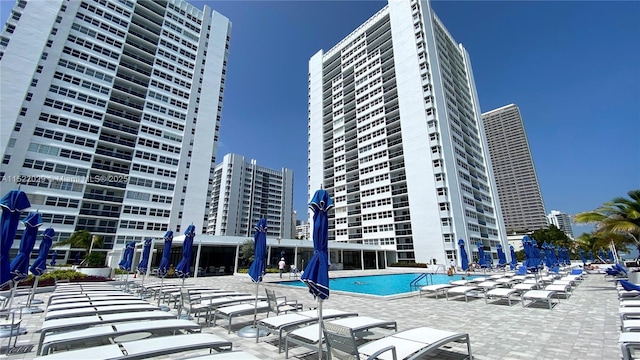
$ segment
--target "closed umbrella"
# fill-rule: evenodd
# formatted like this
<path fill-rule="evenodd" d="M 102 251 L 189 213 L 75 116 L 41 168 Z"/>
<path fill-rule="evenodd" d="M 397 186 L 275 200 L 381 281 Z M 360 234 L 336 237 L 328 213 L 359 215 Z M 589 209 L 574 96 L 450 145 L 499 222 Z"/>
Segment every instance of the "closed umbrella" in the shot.
<path fill-rule="evenodd" d="M 15 294 L 15 290 L 19 282 L 23 280 L 28 276 L 30 256 L 35 244 L 38 229 L 42 224 L 42 220 L 40 214 L 37 212 L 30 212 L 23 221 L 25 228 L 20 242 L 19 251 L 16 257 L 12 261 L 10 265 L 10 274 L 13 285 L 8 306 L 10 309 L 13 298 Z"/>
<path fill-rule="evenodd" d="M 477 243 L 478 251 L 478 265 L 482 268 L 486 268 L 487 266 L 486 259 L 484 253 L 484 247 L 481 241 Z"/>
<path fill-rule="evenodd" d="M 141 258 L 138 264 L 138 271 L 142 276 L 141 286 L 143 286 L 146 273 L 147 273 L 149 259 L 151 248 L 152 241 L 150 237 L 144 240 Z"/>
<path fill-rule="evenodd" d="M 308 207 L 313 211 L 313 233 L 314 253 L 306 267 L 301 279 L 309 287 L 309 291 L 318 301 L 319 335 L 319 339 L 322 339 L 322 300 L 329 298 L 329 280 L 328 271 L 329 267 L 328 250 L 328 216 L 327 212 L 334 206 L 333 202 L 326 190 L 321 189 L 316 191 Z M 320 360 L 322 357 L 322 341 L 318 341 L 318 354 Z"/>
<path fill-rule="evenodd" d="M 190 275 L 190 271 L 192 252 L 193 242 L 195 235 L 195 225 L 189 225 L 184 233 L 185 236 L 183 245 L 183 249 L 182 258 L 178 264 L 175 269 L 176 273 L 182 280 L 182 285 L 184 285 L 184 281 Z"/>
<path fill-rule="evenodd" d="M 579 251 L 581 258 L 582 262 L 583 260 L 583 265 L 586 265 L 587 264 L 587 260 L 586 255 L 583 249 L 580 249 Z"/>
<path fill-rule="evenodd" d="M 135 241 L 126 243 L 125 247 L 121 261 L 119 263 L 119 268 L 126 271 L 125 284 L 125 288 L 128 292 L 129 283 L 128 285 L 128 275 L 131 270 L 132 264 L 133 255 L 135 247 Z"/>
<path fill-rule="evenodd" d="M 601 248 L 598 252 L 598 256 L 601 261 L 603 262 L 601 263 L 606 263 L 606 257 L 603 249 Z"/>
<path fill-rule="evenodd" d="M 49 227 L 42 232 L 42 239 L 39 248 L 38 256 L 30 268 L 30 271 L 35 277 L 33 288 L 31 296 L 28 301 L 27 308 L 31 313 L 37 312 L 41 312 L 42 310 L 38 308 L 30 308 L 31 304 L 34 303 L 34 298 L 40 276 L 45 273 L 47 267 L 46 262 L 50 248 L 52 244 L 52 240 L 55 235 L 55 232 L 53 228 Z M 36 302 L 37 303 L 43 302 L 41 300 Z"/>
<path fill-rule="evenodd" d="M 267 222 L 265 218 L 261 218 L 255 227 L 254 240 L 254 260 L 249 269 L 249 276 L 251 277 L 252 281 L 256 283 L 256 294 L 253 326 L 249 326 L 242 329 L 238 332 L 238 335 L 244 337 L 256 337 L 263 336 L 263 333 L 258 334 L 259 330 L 256 326 L 257 316 L 257 308 L 259 284 L 262 280 L 265 270 L 265 261 L 267 254 L 266 240 L 267 226 Z"/>
<path fill-rule="evenodd" d="M 0 206 L 2 213 L 0 220 L 0 287 L 11 279 L 10 272 L 10 263 L 9 252 L 12 246 L 16 233 L 20 218 L 20 213 L 31 206 L 31 205 L 25 193 L 17 188 L 6 193 L 0 200 Z"/>
<path fill-rule="evenodd" d="M 168 230 L 164 236 L 164 244 L 162 257 L 158 269 L 158 274 L 161 278 L 161 293 L 163 289 L 163 281 L 167 274 L 170 263 L 170 259 L 171 251 L 173 236 L 173 230 Z M 158 296 L 158 306 L 160 306 L 160 296 Z M 169 307 L 162 310 L 169 311 Z"/>
<path fill-rule="evenodd" d="M 503 248 L 501 244 L 498 244 L 497 247 L 498 260 L 498 264 L 500 267 L 504 267 L 506 264 L 507 263 L 505 254 L 503 250 Z"/>
<path fill-rule="evenodd" d="M 54 266 L 56 265 L 56 261 L 58 254 L 57 250 L 54 250 L 52 254 L 50 263 L 49 265 L 53 267 Z"/>
<path fill-rule="evenodd" d="M 510 264 L 510 269 L 513 270 L 516 268 L 517 264 L 517 258 L 515 252 L 514 246 L 512 245 L 510 245 L 510 255 L 511 259 Z"/>
<path fill-rule="evenodd" d="M 469 266 L 468 255 L 465 249 L 465 243 L 463 239 L 459 239 L 458 243 L 460 251 L 461 267 L 464 271 L 468 270 Z"/>

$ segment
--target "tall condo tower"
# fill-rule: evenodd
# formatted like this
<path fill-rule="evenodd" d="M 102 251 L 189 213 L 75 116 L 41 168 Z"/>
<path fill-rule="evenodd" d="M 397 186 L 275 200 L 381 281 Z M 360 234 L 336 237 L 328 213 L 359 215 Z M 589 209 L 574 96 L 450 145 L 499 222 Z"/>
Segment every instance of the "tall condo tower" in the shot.
<path fill-rule="evenodd" d="M 483 122 L 502 212 L 507 233 L 525 233 L 547 227 L 544 205 L 537 176 L 524 125 L 519 109 L 515 104 L 511 104 L 482 114 Z"/>
<path fill-rule="evenodd" d="M 546 216 L 549 222 L 549 223 L 555 226 L 567 235 L 569 238 L 574 239 L 574 235 L 571 223 L 571 219 L 569 215 L 565 213 L 555 210 L 553 210 Z"/>
<path fill-rule="evenodd" d="M 0 144 L 3 160 L 0 170 L 2 194 L 19 185 L 28 194 L 33 209 L 41 211 L 44 222 L 52 225 L 63 239 L 76 230 L 85 229 L 103 238 L 106 248 L 147 237 L 160 237 L 169 229 L 179 232 L 193 223 L 201 234 L 206 228 L 222 105 L 231 25 L 228 19 L 206 6 L 200 10 L 181 0 L 32 0 L 16 2 L 0 38 L 1 99 Z"/>
<path fill-rule="evenodd" d="M 222 163 L 215 167 L 211 205 L 207 233 L 211 235 L 232 236 L 252 236 L 255 232 L 254 227 L 262 216 L 267 220 L 267 236 L 291 239 L 295 236 L 292 232 L 293 227 L 293 171 L 289 169 L 274 170 L 258 165 L 256 160 L 247 161 L 244 156 L 233 154 L 226 154 L 223 159 Z"/>
<path fill-rule="evenodd" d="M 395 249 L 399 262 L 431 262 L 448 263 L 450 258 L 459 259 L 457 239 L 465 239 L 470 256 L 476 255 L 478 242 L 496 258 L 496 245 L 506 246 L 506 239 L 481 120 L 477 94 L 468 54 L 462 45 L 457 44 L 433 11 L 428 1 L 409 0 L 399 1 L 394 0 L 328 51 L 319 51 L 309 60 L 309 143 L 308 156 L 309 178 L 309 199 L 320 184 L 329 191 L 335 201 L 335 211 L 330 212 L 329 238 L 335 241 L 385 245 Z"/>

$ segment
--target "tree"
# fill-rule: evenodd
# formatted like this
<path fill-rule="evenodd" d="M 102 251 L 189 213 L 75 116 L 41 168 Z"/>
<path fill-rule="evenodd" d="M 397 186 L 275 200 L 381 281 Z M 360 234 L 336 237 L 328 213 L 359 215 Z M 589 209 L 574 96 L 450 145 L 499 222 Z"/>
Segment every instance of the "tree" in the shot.
<path fill-rule="evenodd" d="M 65 245 L 69 245 L 73 248 L 83 248 L 88 254 L 91 247 L 93 236 L 89 231 L 85 230 L 80 230 L 74 232 L 70 237 L 62 241 L 54 243 L 52 247 L 62 246 Z M 97 237 L 93 245 L 94 248 L 101 248 L 103 245 L 103 241 L 101 237 Z"/>
<path fill-rule="evenodd" d="M 250 239 L 242 243 L 239 250 L 239 258 L 243 260 L 247 263 L 252 263 L 254 259 L 254 240 Z"/>
<path fill-rule="evenodd" d="M 554 225 L 552 224 L 546 229 L 539 229 L 534 231 L 531 235 L 532 238 L 535 239 L 540 247 L 544 242 L 556 246 L 560 246 L 570 248 L 572 244 L 572 240 L 562 231 Z"/>
<path fill-rule="evenodd" d="M 617 235 L 621 235 L 625 239 L 616 238 L 622 244 L 634 244 L 640 252 L 640 190 L 632 190 L 628 192 L 629 199 L 622 197 L 617 197 L 594 210 L 580 213 L 574 216 L 575 223 L 592 224 L 596 224 L 596 232 L 601 234 L 598 236 L 608 237 L 613 240 Z"/>

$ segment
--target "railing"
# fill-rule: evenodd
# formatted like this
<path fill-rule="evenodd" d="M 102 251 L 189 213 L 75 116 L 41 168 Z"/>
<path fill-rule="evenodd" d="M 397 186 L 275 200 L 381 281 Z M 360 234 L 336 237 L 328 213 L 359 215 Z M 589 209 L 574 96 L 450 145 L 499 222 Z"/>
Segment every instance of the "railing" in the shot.
<path fill-rule="evenodd" d="M 440 264 L 438 264 L 435 269 L 434 271 L 426 273 L 421 274 L 410 282 L 409 287 L 410 287 L 410 291 L 417 291 L 423 285 L 418 285 L 419 283 L 422 279 L 426 279 L 426 285 L 433 285 L 433 275 L 438 273 L 439 270 L 442 269 L 442 274 L 446 273 L 446 269 L 444 265 Z"/>

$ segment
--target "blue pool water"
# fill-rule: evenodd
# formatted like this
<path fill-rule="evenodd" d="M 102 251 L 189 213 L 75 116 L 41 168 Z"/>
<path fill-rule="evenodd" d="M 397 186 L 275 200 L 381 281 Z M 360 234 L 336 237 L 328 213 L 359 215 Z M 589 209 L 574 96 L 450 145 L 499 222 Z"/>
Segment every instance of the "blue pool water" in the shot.
<path fill-rule="evenodd" d="M 336 290 L 355 293 L 383 296 L 394 295 L 412 292 L 409 286 L 412 280 L 416 279 L 421 273 L 407 273 L 405 274 L 395 274 L 347 277 L 331 279 L 329 284 L 330 290 Z M 462 279 L 462 275 L 449 276 L 445 274 L 428 275 L 426 279 L 422 279 L 418 282 L 418 286 L 422 286 L 427 285 L 427 279 L 429 280 L 429 285 L 434 284 L 446 284 L 450 281 Z M 284 285 L 306 287 L 306 284 L 301 281 L 284 281 L 278 283 Z M 470 279 L 474 277 L 466 277 Z"/>

